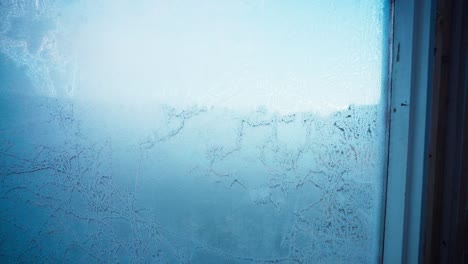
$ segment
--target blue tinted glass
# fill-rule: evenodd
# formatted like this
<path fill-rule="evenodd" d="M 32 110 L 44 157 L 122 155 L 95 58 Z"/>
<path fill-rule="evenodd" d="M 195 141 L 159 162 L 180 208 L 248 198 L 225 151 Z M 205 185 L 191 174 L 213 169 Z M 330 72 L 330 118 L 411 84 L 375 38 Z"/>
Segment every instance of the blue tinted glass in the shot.
<path fill-rule="evenodd" d="M 104 0 L 0 0 L 0 263 L 40 262 L 50 263 L 377 263 L 380 251 L 386 156 L 384 64 L 388 1 L 380 0 L 315 1 L 245 0 L 158 1 Z"/>

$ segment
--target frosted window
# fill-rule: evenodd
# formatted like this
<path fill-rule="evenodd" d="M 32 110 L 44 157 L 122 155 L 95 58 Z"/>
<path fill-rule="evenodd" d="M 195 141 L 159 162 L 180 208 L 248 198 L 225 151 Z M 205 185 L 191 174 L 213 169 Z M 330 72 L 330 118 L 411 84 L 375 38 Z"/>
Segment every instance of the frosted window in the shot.
<path fill-rule="evenodd" d="M 1 0 L 0 9 L 0 263 L 9 263 L 376 263 L 380 259 L 385 173 L 385 103 L 387 96 L 383 81 L 388 1 L 378 0 L 319 1 L 241 0 L 163 1 L 97 0 Z"/>

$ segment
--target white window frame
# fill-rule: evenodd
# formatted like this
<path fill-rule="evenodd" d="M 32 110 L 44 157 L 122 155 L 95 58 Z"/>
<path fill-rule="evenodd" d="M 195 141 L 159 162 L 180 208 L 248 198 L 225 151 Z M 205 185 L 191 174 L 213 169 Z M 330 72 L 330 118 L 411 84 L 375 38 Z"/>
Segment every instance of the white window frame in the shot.
<path fill-rule="evenodd" d="M 389 141 L 388 152 L 386 195 L 383 231 L 382 260 L 383 264 L 406 263 L 420 263 L 421 248 L 421 213 L 424 205 L 422 200 L 423 190 L 423 182 L 427 157 L 426 143 L 427 139 L 426 132 L 428 107 L 427 100 L 431 83 L 434 33 L 436 0 L 392 0 L 392 21 L 390 57 L 388 88 L 388 137 Z"/>

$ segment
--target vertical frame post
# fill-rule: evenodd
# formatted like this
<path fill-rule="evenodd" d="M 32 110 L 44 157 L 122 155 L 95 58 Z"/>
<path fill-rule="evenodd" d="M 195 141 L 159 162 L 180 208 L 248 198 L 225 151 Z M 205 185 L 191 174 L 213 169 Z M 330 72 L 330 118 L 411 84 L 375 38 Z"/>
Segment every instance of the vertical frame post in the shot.
<path fill-rule="evenodd" d="M 432 61 L 432 47 L 434 12 L 433 4 L 434 0 L 426 1 L 420 1 L 393 0 L 393 32 L 389 102 L 389 136 L 386 205 L 385 209 L 383 253 L 383 263 L 417 263 L 419 258 L 423 179 L 425 174 L 426 152 L 426 131 L 427 99 Z"/>

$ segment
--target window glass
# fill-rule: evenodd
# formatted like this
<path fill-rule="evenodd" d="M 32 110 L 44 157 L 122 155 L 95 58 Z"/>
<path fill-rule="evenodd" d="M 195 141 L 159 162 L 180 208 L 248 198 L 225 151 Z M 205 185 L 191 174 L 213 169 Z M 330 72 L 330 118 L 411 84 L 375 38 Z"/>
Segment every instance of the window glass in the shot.
<path fill-rule="evenodd" d="M 101 0 L 5 0 L 0 2 L 0 222 L 0 262 L 142 263 L 378 263 L 381 243 L 385 175 L 386 143 L 385 119 L 387 92 L 385 86 L 386 30 L 389 1 L 377 0 L 318 1 L 242 0 L 159 1 Z"/>

